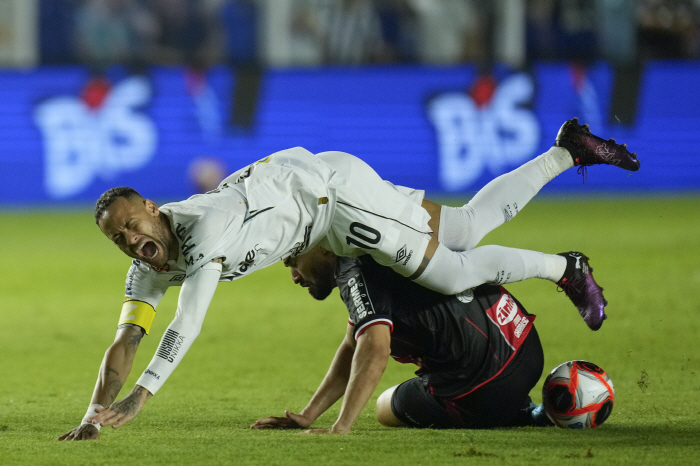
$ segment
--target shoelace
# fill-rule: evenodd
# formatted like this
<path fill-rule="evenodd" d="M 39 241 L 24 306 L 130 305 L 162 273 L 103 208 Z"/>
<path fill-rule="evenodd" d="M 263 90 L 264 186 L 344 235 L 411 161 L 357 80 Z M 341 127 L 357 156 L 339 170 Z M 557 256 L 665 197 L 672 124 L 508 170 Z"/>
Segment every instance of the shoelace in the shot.
<path fill-rule="evenodd" d="M 580 284 L 581 280 L 576 280 L 573 278 L 565 280 L 567 281 L 561 284 L 557 284 L 557 292 L 565 292 L 569 297 L 569 292 L 572 291 L 577 294 L 581 293 L 581 288 L 575 285 Z"/>
<path fill-rule="evenodd" d="M 577 174 L 583 175 L 582 176 L 582 184 L 585 184 L 585 181 L 587 177 L 587 166 L 589 165 L 580 165 L 578 169 L 577 170 Z"/>

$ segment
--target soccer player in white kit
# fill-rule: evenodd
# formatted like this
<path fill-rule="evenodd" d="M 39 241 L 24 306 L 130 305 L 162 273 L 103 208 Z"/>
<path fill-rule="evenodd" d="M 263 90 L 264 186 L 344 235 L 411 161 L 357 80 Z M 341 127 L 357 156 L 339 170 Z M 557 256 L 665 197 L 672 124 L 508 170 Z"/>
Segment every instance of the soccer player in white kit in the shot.
<path fill-rule="evenodd" d="M 318 245 L 342 257 L 369 254 L 378 262 L 428 288 L 449 295 L 483 284 L 503 284 L 535 277 L 548 279 L 562 287 L 592 329 L 597 330 L 605 319 L 602 289 L 595 283 L 586 257 L 579 253 L 548 254 L 493 245 L 475 247 L 487 233 L 511 218 L 551 179 L 574 165 L 612 164 L 633 171 L 640 167 L 635 154 L 630 154 L 624 146 L 600 139 L 574 119 L 566 122 L 559 131 L 555 145 L 550 150 L 513 171 L 490 182 L 465 207 L 444 207 L 423 199 L 424 192 L 397 186 L 381 179 L 367 164 L 352 155 L 340 152 L 326 152 L 315 155 L 300 147 L 277 152 L 229 176 L 213 191 L 159 207 L 130 188 L 112 188 L 98 200 L 94 214 L 99 228 L 126 254 L 134 259 L 127 275 L 125 299 L 114 344 L 106 351 L 90 406 L 80 426 L 61 436 L 59 440 L 99 439 L 99 425 L 120 426 L 137 416 L 146 400 L 156 393 L 174 370 L 197 337 L 218 282 L 233 280 L 287 258 L 297 256 Z M 175 317 L 169 325 L 152 360 L 128 396 L 113 404 L 127 377 L 142 335 L 149 333 L 157 305 L 169 287 L 182 285 Z"/>

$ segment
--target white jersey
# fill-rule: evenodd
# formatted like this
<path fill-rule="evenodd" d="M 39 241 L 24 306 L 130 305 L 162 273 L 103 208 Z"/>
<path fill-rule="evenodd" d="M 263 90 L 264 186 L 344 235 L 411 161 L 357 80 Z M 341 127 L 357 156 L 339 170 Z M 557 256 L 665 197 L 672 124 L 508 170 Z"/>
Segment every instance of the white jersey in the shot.
<path fill-rule="evenodd" d="M 158 304 L 169 286 L 182 285 L 175 317 L 164 334 L 156 354 L 137 383 L 155 394 L 182 359 L 199 332 L 218 281 L 231 281 L 273 264 L 287 257 L 298 255 L 320 243 L 327 249 L 343 257 L 370 253 L 380 264 L 390 266 L 406 276 L 413 273 L 422 259 L 429 240 L 428 213 L 420 207 L 423 193 L 398 187 L 384 181 L 365 163 L 353 156 L 339 152 L 326 152 L 317 156 L 302 148 L 294 148 L 275 153 L 229 176 L 212 192 L 191 197 L 184 201 L 164 205 L 159 209 L 168 219 L 180 251 L 177 261 L 169 261 L 164 270 L 158 271 L 142 261 L 134 260 L 127 276 L 126 298 L 119 324 L 139 325 L 148 333 Z M 222 259 L 222 264 L 212 264 L 214 259 Z"/>

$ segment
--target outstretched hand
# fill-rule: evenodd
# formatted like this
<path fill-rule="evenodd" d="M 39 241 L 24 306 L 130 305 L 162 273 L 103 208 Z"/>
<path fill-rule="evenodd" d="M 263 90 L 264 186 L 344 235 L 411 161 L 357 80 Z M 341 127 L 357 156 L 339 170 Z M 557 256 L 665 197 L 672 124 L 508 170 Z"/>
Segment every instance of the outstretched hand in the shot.
<path fill-rule="evenodd" d="M 313 421 L 305 416 L 299 414 L 295 414 L 285 409 L 285 417 L 276 417 L 272 416 L 259 420 L 250 427 L 253 429 L 297 429 L 301 428 L 304 429 L 309 427 Z"/>
<path fill-rule="evenodd" d="M 96 426 L 89 424 L 83 424 L 73 429 L 67 433 L 57 438 L 58 441 L 69 440 L 73 441 L 76 440 L 90 440 L 94 439 L 96 440 L 100 438 L 99 432 Z"/>
<path fill-rule="evenodd" d="M 121 400 L 114 403 L 108 408 L 96 408 L 96 415 L 86 420 L 94 424 L 99 424 L 103 427 L 113 425 L 113 428 L 118 428 L 135 418 L 140 412 L 147 399 L 152 395 L 143 387 L 136 385 L 130 394 Z"/>

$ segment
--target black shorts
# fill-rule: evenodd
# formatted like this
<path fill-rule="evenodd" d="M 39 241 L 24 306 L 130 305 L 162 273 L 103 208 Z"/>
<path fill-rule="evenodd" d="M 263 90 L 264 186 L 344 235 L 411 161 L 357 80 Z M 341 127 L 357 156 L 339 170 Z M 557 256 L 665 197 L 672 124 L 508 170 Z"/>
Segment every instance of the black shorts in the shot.
<path fill-rule="evenodd" d="M 391 407 L 395 416 L 410 427 L 435 429 L 468 428 L 472 429 L 534 425 L 529 414 L 531 402 L 529 394 L 540 378 L 544 365 L 543 351 L 537 332 L 533 326 L 514 359 L 501 375 L 467 395 L 457 399 L 450 399 L 438 397 L 431 394 L 418 377 L 408 380 L 397 387 L 392 396 Z"/>

